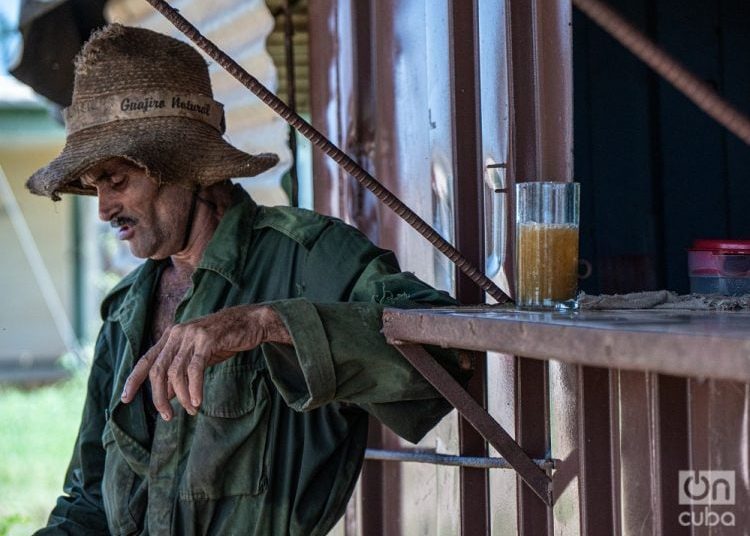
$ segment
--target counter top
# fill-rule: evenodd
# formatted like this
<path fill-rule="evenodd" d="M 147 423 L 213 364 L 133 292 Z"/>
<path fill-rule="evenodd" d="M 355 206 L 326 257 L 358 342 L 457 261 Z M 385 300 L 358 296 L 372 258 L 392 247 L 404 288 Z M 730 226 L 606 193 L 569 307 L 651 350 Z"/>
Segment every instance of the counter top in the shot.
<path fill-rule="evenodd" d="M 681 376 L 726 379 L 750 382 L 750 312 L 667 310 L 585 310 L 570 312 L 525 311 L 505 306 L 420 309 L 386 309 L 384 313 L 384 335 L 393 343 L 403 342 L 429 344 L 480 351 L 491 351 L 528 357 L 610 368 L 659 372 Z"/>

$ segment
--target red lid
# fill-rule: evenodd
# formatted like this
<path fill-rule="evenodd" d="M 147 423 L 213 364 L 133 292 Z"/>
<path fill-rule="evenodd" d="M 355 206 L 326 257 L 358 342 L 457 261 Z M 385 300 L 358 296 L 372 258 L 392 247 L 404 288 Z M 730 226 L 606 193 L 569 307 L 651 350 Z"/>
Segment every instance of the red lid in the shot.
<path fill-rule="evenodd" d="M 742 254 L 750 254 L 750 240 L 715 239 L 695 239 L 693 245 L 693 247 L 689 250 L 694 251 L 698 250 L 709 251 Z"/>

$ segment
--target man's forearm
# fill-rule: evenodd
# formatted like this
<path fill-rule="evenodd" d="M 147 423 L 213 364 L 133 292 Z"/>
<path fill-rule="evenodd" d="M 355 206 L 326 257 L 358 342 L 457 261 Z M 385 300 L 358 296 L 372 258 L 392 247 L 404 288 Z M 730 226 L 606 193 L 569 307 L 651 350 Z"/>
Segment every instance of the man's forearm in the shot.
<path fill-rule="evenodd" d="M 264 305 L 243 305 L 227 308 L 206 316 L 173 326 L 166 330 L 161 338 L 136 364 L 127 380 L 121 397 L 124 403 L 130 403 L 144 381 L 150 379 L 154 405 L 165 420 L 171 420 L 172 412 L 169 400 L 176 395 L 180 403 L 191 415 L 195 415 L 203 397 L 203 379 L 206 368 L 230 358 L 237 353 L 250 350 L 264 343 L 292 344 L 292 339 L 284 323 L 272 306 Z"/>
<path fill-rule="evenodd" d="M 262 306 L 261 318 L 264 328 L 263 343 L 272 343 L 292 345 L 293 342 L 286 326 L 274 308 L 270 306 Z"/>

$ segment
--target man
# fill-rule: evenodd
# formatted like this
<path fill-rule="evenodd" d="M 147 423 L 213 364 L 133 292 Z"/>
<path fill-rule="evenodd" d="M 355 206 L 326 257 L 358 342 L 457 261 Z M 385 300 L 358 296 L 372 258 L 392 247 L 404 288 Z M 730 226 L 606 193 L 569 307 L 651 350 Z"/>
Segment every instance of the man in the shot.
<path fill-rule="evenodd" d="M 247 155 L 224 141 L 221 105 L 213 100 L 205 61 L 191 46 L 148 30 L 112 25 L 95 34 L 77 57 L 73 104 L 65 112 L 68 136 L 61 156 L 29 178 L 30 191 L 57 199 L 60 193 L 97 194 L 100 215 L 145 263 L 122 280 L 102 303 L 103 326 L 97 341 L 81 425 L 64 490 L 42 534 L 326 534 L 343 513 L 363 462 L 369 412 L 406 439 L 417 442 L 451 408 L 380 335 L 382 306 L 453 304 L 453 300 L 400 270 L 392 253 L 375 247 L 354 229 L 337 220 L 299 209 L 259 207 L 228 178 L 258 174 L 276 164 L 276 155 Z M 452 354 L 442 353 L 442 361 L 454 375 L 463 375 Z"/>

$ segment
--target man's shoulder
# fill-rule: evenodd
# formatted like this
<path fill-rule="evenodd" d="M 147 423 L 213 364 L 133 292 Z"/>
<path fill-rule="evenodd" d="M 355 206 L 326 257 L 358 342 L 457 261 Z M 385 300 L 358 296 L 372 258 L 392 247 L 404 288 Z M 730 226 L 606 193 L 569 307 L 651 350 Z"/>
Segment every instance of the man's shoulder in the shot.
<path fill-rule="evenodd" d="M 346 239 L 360 241 L 364 243 L 371 244 L 369 240 L 358 230 L 339 219 L 309 210 L 300 208 L 280 206 L 270 207 L 263 206 L 259 208 L 259 213 L 254 225 L 255 229 L 270 228 L 293 240 L 308 249 L 319 243 L 321 237 L 325 236 L 331 239 L 342 240 Z"/>

